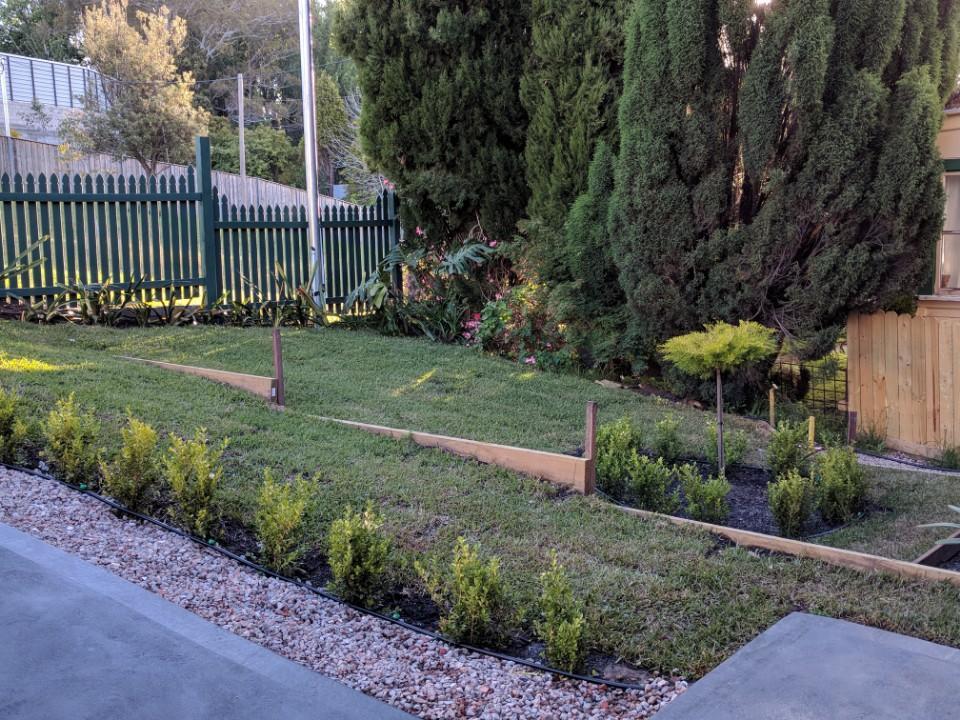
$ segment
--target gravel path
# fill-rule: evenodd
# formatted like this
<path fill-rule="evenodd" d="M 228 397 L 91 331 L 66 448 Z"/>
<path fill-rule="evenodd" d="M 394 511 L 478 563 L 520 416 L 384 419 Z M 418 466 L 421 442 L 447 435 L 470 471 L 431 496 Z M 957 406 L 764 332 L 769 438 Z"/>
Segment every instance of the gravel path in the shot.
<path fill-rule="evenodd" d="M 925 467 L 906 462 L 899 462 L 896 459 L 865 454 L 857 452 L 859 464 L 866 466 L 891 469 L 909 472 L 923 473 L 932 475 L 951 476 L 958 477 L 960 474 L 955 470 L 946 470 L 929 467 Z"/>
<path fill-rule="evenodd" d="M 291 585 L 259 574 L 156 526 L 118 519 L 105 506 L 55 482 L 0 467 L 0 520 L 63 550 L 98 565 L 226 629 L 396 707 L 424 718 L 543 718 L 570 720 L 585 718 L 646 718 L 687 688 L 682 679 L 653 678 L 643 692 L 612 689 L 588 683 L 563 680 L 507 662 L 466 652 L 357 612 Z"/>

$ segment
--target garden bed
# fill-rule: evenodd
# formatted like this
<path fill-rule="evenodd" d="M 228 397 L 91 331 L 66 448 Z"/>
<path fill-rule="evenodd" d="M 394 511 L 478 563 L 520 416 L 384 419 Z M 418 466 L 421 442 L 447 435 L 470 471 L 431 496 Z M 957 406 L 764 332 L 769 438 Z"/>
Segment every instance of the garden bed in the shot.
<path fill-rule="evenodd" d="M 769 469 L 746 465 L 736 465 L 727 468 L 726 477 L 731 486 L 727 499 L 730 511 L 725 519 L 716 523 L 723 526 L 776 536 L 782 535 L 770 508 L 767 485 L 773 481 L 773 475 Z M 828 524 L 816 510 L 804 528 L 804 537 L 813 539 L 824 536 L 845 526 Z M 669 491 L 677 493 L 680 498 L 680 507 L 670 515 L 691 520 L 678 483 L 674 483 Z M 697 460 L 689 460 L 698 467 L 702 478 L 706 478 L 715 471 L 708 463 Z M 852 522 L 858 522 L 873 512 L 883 510 L 879 508 L 869 508 Z M 627 496 L 614 499 L 629 507 L 638 507 Z"/>
<path fill-rule="evenodd" d="M 945 644 L 960 645 L 960 602 L 955 587 L 839 568 L 817 561 L 748 551 L 697 530 L 629 516 L 596 499 L 586 498 L 499 469 L 313 420 L 301 412 L 275 413 L 258 400 L 223 386 L 117 360 L 115 355 L 134 354 L 180 362 L 202 357 L 204 364 L 263 374 L 272 367 L 268 330 L 215 328 L 116 331 L 102 328 L 46 327 L 0 323 L 0 383 L 20 394 L 30 417 L 43 418 L 57 398 L 76 391 L 78 403 L 96 411 L 104 427 L 98 440 L 109 454 L 115 452 L 127 409 L 162 432 L 189 436 L 197 426 L 207 427 L 213 443 L 230 437 L 221 501 L 224 516 L 249 527 L 266 466 L 280 478 L 305 473 L 317 482 L 320 506 L 307 540 L 321 546 L 326 527 L 347 506 L 372 501 L 384 516 L 384 529 L 397 543 L 396 577 L 413 587 L 412 560 L 420 556 L 448 561 L 455 537 L 463 535 L 501 559 L 501 574 L 512 606 L 530 608 L 537 602 L 537 576 L 549 566 L 549 550 L 557 550 L 579 597 L 590 598 L 586 610 L 592 648 L 638 666 L 694 678 L 706 673 L 771 624 L 798 608 L 906 633 Z M 707 414 L 600 387 L 588 380 L 535 372 L 465 350 L 413 340 L 328 330 L 285 334 L 289 406 L 313 412 L 561 451 L 581 443 L 583 406 L 587 400 L 599 400 L 605 421 L 626 415 L 647 427 L 670 411 L 682 418 L 681 434 L 689 444 L 702 442 Z M 911 560 L 932 545 L 938 535 L 927 530 L 896 550 Z M 927 511 L 948 495 L 946 488 L 923 507 L 923 522 L 940 519 Z M 905 534 L 878 528 L 868 543 Z M 886 506 L 913 503 L 914 492 Z M 846 528 L 827 537 L 851 540 Z M 875 513 L 868 524 L 886 517 Z"/>
<path fill-rule="evenodd" d="M 484 708 L 495 707 L 506 716 L 524 718 L 560 715 L 577 719 L 598 716 L 631 719 L 647 718 L 687 686 L 680 678 L 645 677 L 640 690 L 622 690 L 599 684 L 557 679 L 505 661 L 458 649 L 313 594 L 309 590 L 258 573 L 192 541 L 151 524 L 122 519 L 104 505 L 54 481 L 0 468 L 0 520 L 109 570 L 234 633 L 419 717 L 441 719 L 480 716 Z"/>
<path fill-rule="evenodd" d="M 440 633 L 440 609 L 429 595 L 416 588 L 390 587 L 385 590 L 381 598 L 380 611 L 396 619 L 435 635 Z M 582 670 L 585 676 L 599 681 L 604 680 L 632 683 L 651 678 L 652 674 L 610 655 L 593 652 L 587 657 Z M 251 530 L 234 521 L 221 521 L 218 537 L 223 548 L 241 557 L 256 559 L 259 549 L 256 538 Z M 550 670 L 543 658 L 544 644 L 528 634 L 515 632 L 504 640 L 503 646 L 496 649 L 506 655 L 542 666 L 546 670 Z M 333 579 L 331 568 L 323 554 L 315 550 L 305 555 L 294 574 L 296 579 L 317 588 L 328 587 Z"/>

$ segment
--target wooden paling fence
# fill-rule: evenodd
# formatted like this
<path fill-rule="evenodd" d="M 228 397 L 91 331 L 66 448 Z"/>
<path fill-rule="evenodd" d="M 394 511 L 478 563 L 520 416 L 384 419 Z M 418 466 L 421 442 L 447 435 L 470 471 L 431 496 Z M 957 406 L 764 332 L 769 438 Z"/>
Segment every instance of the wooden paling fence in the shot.
<path fill-rule="evenodd" d="M 219 196 L 213 184 L 208 138 L 197 138 L 197 165 L 179 177 L 49 176 L 0 176 L 0 260 L 4 266 L 44 237 L 48 239 L 32 252 L 31 260 L 41 259 L 41 263 L 0 283 L 0 299 L 34 301 L 61 293 L 66 285 L 98 286 L 109 280 L 114 287 L 137 282 L 142 299 L 164 298 L 172 291 L 184 297 L 203 293 L 208 303 L 221 298 L 246 302 L 265 302 L 283 299 L 274 271 L 279 263 L 293 287 L 310 283 L 311 253 L 304 206 L 238 206 Z M 398 241 L 400 229 L 395 197 L 390 193 L 370 208 L 344 205 L 324 208 L 320 217 L 328 309 L 340 312 L 346 295 L 369 275 Z"/>
<path fill-rule="evenodd" d="M 42 175 L 81 175 L 127 176 L 140 174 L 143 170 L 139 162 L 131 158 L 118 158 L 102 153 L 76 153 L 67 145 L 56 145 L 19 138 L 0 137 L 0 174 Z M 213 183 L 221 197 L 238 206 L 246 204 L 270 206 L 297 206 L 306 204 L 306 190 L 255 177 L 245 177 L 213 169 L 212 174 Z M 158 163 L 157 175 L 177 179 L 184 177 L 192 170 L 190 166 L 171 163 Z M 353 205 L 321 193 L 318 203 L 322 208 Z"/>
<path fill-rule="evenodd" d="M 858 431 L 870 430 L 884 436 L 889 447 L 922 456 L 937 457 L 945 447 L 960 446 L 960 318 L 936 316 L 920 313 L 916 316 L 888 313 L 852 314 L 848 321 L 848 379 L 849 409 L 857 414 Z"/>

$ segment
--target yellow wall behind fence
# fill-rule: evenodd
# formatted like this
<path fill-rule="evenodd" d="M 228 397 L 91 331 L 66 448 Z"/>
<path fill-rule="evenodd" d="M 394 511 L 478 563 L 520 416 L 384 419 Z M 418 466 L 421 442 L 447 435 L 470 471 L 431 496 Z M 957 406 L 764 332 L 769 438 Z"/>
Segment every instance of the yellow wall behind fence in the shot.
<path fill-rule="evenodd" d="M 960 113 L 951 113 L 945 115 L 943 124 L 937 140 L 938 147 L 942 158 L 947 159 L 960 159 Z"/>
<path fill-rule="evenodd" d="M 894 449 L 929 457 L 937 457 L 944 447 L 960 446 L 960 303 L 953 301 L 921 300 L 917 316 L 901 315 L 891 312 L 866 315 L 852 314 L 848 321 L 848 392 L 849 410 L 857 412 L 858 431 L 874 431 L 884 435 L 888 446 Z"/>

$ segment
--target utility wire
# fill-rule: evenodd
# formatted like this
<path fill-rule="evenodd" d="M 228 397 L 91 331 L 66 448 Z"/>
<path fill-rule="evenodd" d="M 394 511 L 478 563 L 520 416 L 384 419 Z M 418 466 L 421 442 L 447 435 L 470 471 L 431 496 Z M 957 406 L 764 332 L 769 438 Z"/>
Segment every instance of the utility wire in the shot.
<path fill-rule="evenodd" d="M 187 84 L 191 85 L 210 84 L 219 82 L 230 81 L 232 82 L 236 80 L 237 74 L 217 78 L 187 81 L 181 80 L 122 80 L 96 70 L 96 68 L 91 67 L 90 69 L 96 71 L 104 78 L 109 80 L 114 83 L 122 85 L 172 85 Z M 321 69 L 349 62 L 350 58 L 340 58 L 342 59 L 314 66 Z M 280 86 L 280 89 L 299 87 L 299 84 L 292 84 Z M 264 87 L 271 87 L 269 84 Z"/>

